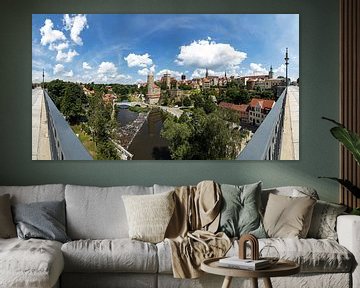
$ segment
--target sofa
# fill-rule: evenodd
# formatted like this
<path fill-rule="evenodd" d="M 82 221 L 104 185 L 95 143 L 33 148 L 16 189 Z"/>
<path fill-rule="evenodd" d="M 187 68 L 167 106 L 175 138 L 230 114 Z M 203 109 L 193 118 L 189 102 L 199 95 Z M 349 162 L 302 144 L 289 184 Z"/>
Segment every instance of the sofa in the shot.
<path fill-rule="evenodd" d="M 152 187 L 136 186 L 101 187 L 54 184 L 29 186 L 0 186 L 0 196 L 9 193 L 11 204 L 64 200 L 66 204 L 66 231 L 71 241 L 64 243 L 56 241 L 37 239 L 22 240 L 18 238 L 0 239 L 0 288 L 19 287 L 105 287 L 109 288 L 114 287 L 221 287 L 223 277 L 207 274 L 197 279 L 175 279 L 172 274 L 171 250 L 167 242 L 152 243 L 129 239 L 129 229 L 122 195 L 149 195 L 161 193 L 175 189 L 171 186 L 153 185 Z M 301 265 L 301 272 L 293 276 L 273 278 L 273 287 L 355 287 L 360 287 L 360 270 L 357 264 L 360 260 L 360 217 L 351 215 L 338 215 L 336 223 L 338 240 L 331 239 L 269 238 L 259 239 L 260 248 L 269 245 L 276 247 L 280 257 L 295 261 Z M 301 187 L 282 187 L 262 190 L 262 205 L 266 206 L 269 193 L 298 197 L 302 197 L 301 191 L 310 189 Z M 232 287 L 251 287 L 251 282 L 246 279 L 233 279 Z M 237 241 L 233 241 L 232 246 L 226 255 L 231 256 L 238 254 Z M 311 190 L 312 195 L 317 197 L 316 191 Z M 261 288 L 263 281 L 258 281 Z"/>

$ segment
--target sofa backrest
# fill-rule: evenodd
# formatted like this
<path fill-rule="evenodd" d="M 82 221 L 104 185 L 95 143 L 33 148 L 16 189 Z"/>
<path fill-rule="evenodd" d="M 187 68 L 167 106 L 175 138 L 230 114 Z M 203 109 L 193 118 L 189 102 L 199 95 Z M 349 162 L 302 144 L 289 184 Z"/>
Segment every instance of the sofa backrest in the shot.
<path fill-rule="evenodd" d="M 0 186 L 0 195 L 10 194 L 11 198 L 11 204 L 23 203 L 27 203 L 47 201 L 59 201 L 64 200 L 65 195 L 64 191 L 66 186 L 62 184 L 47 184 L 45 185 L 21 186 Z"/>
<path fill-rule="evenodd" d="M 67 221 L 67 230 L 68 236 L 72 239 L 105 239 L 128 238 L 128 227 L 125 209 L 122 198 L 123 195 L 136 195 L 153 194 L 153 187 L 134 186 L 101 187 L 70 185 L 66 185 L 65 190 L 66 209 Z"/>

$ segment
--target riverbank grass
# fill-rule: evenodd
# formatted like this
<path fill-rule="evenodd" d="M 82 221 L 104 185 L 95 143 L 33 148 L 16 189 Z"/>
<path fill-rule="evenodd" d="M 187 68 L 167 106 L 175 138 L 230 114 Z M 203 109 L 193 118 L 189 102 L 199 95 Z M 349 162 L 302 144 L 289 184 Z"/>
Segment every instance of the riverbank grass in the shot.
<path fill-rule="evenodd" d="M 78 137 L 79 139 L 90 154 L 95 161 L 97 157 L 96 149 L 96 146 L 94 141 L 92 141 L 91 136 L 90 136 L 83 131 L 81 129 L 80 125 L 72 125 L 71 127 L 74 132 Z"/>

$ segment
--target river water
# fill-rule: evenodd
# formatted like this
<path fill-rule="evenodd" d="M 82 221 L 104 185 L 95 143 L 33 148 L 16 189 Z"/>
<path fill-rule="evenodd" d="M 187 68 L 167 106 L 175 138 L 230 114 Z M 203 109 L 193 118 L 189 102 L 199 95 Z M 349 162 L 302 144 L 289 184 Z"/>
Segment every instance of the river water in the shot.
<path fill-rule="evenodd" d="M 154 109 L 150 111 L 150 112 L 145 122 L 133 140 L 127 150 L 134 155 L 132 160 L 166 160 L 171 159 L 168 147 L 168 142 L 159 135 L 163 126 L 163 120 L 160 111 Z M 120 126 L 124 126 L 134 121 L 137 117 L 138 113 L 130 111 L 127 109 L 119 109 L 117 116 L 117 121 Z"/>

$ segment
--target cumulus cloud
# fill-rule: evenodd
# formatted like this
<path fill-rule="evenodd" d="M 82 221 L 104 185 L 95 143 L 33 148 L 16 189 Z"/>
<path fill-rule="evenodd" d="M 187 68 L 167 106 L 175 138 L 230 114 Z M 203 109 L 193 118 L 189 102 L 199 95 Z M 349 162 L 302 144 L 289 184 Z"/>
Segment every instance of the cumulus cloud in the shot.
<path fill-rule="evenodd" d="M 101 74 L 115 77 L 117 73 L 117 69 L 114 63 L 110 62 L 103 62 L 99 65 L 98 72 L 100 74 Z"/>
<path fill-rule="evenodd" d="M 61 64 L 56 64 L 53 69 L 53 73 L 54 75 L 62 73 L 64 70 L 64 66 Z"/>
<path fill-rule="evenodd" d="M 157 66 L 153 65 L 149 68 L 145 68 L 138 70 L 138 74 L 144 76 L 148 75 L 150 73 L 154 73 L 155 71 L 155 67 Z"/>
<path fill-rule="evenodd" d="M 205 77 L 206 73 L 206 69 L 202 68 L 198 68 L 194 70 L 191 77 L 194 78 L 201 78 Z M 224 76 L 224 72 L 222 71 L 215 71 L 208 69 L 208 74 L 211 76 L 217 76 L 221 77 Z M 231 75 L 233 75 L 232 73 Z"/>
<path fill-rule="evenodd" d="M 82 67 L 84 68 L 82 69 L 89 70 L 93 68 L 86 62 L 83 62 Z"/>
<path fill-rule="evenodd" d="M 252 63 L 250 63 L 250 72 L 254 75 L 261 75 L 266 74 L 268 73 L 267 69 L 262 66 L 262 64 Z"/>
<path fill-rule="evenodd" d="M 63 32 L 58 30 L 53 29 L 54 25 L 52 21 L 50 19 L 46 19 L 43 26 L 40 28 L 41 40 L 41 44 L 44 45 L 51 44 L 54 42 L 61 40 L 66 40 L 66 38 Z"/>
<path fill-rule="evenodd" d="M 83 45 L 82 39 L 80 36 L 81 32 L 86 28 L 88 28 L 86 15 L 80 14 L 70 16 L 69 14 L 65 14 L 63 18 L 63 22 L 65 26 L 65 29 L 70 31 L 70 38 L 78 45 Z"/>
<path fill-rule="evenodd" d="M 165 69 L 162 70 L 157 73 L 157 76 L 163 76 L 163 74 L 168 73 L 172 76 L 170 77 L 174 77 L 176 78 L 181 77 L 182 73 L 177 71 Z"/>
<path fill-rule="evenodd" d="M 286 71 L 286 66 L 285 64 L 281 64 L 278 68 L 273 69 L 274 74 L 277 75 L 284 75 Z"/>
<path fill-rule="evenodd" d="M 69 46 L 68 42 L 62 42 L 58 44 L 57 45 L 52 43 L 51 45 L 50 43 L 49 49 L 52 50 L 60 51 L 61 50 L 67 49 Z"/>
<path fill-rule="evenodd" d="M 233 47 L 229 44 L 221 43 L 216 43 L 215 41 L 211 41 L 209 38 L 206 40 L 201 40 L 195 41 L 188 45 L 180 46 L 180 52 L 175 61 L 178 65 L 195 67 L 202 68 L 222 69 L 227 68 L 236 68 L 248 55 L 244 52 L 238 51 Z"/>
<path fill-rule="evenodd" d="M 69 78 L 73 77 L 74 73 L 73 74 L 73 70 L 71 70 L 69 71 L 64 73 L 65 78 L 66 77 L 70 77 Z"/>
<path fill-rule="evenodd" d="M 128 67 L 146 67 L 153 64 L 153 62 L 148 53 L 142 55 L 138 55 L 133 53 L 131 53 L 126 57 L 124 57 L 124 60 L 127 61 Z"/>
<path fill-rule="evenodd" d="M 71 48 L 68 52 L 64 52 L 61 50 L 58 51 L 56 57 L 56 61 L 61 62 L 71 62 L 75 56 L 79 55 L 75 50 L 71 50 Z"/>

